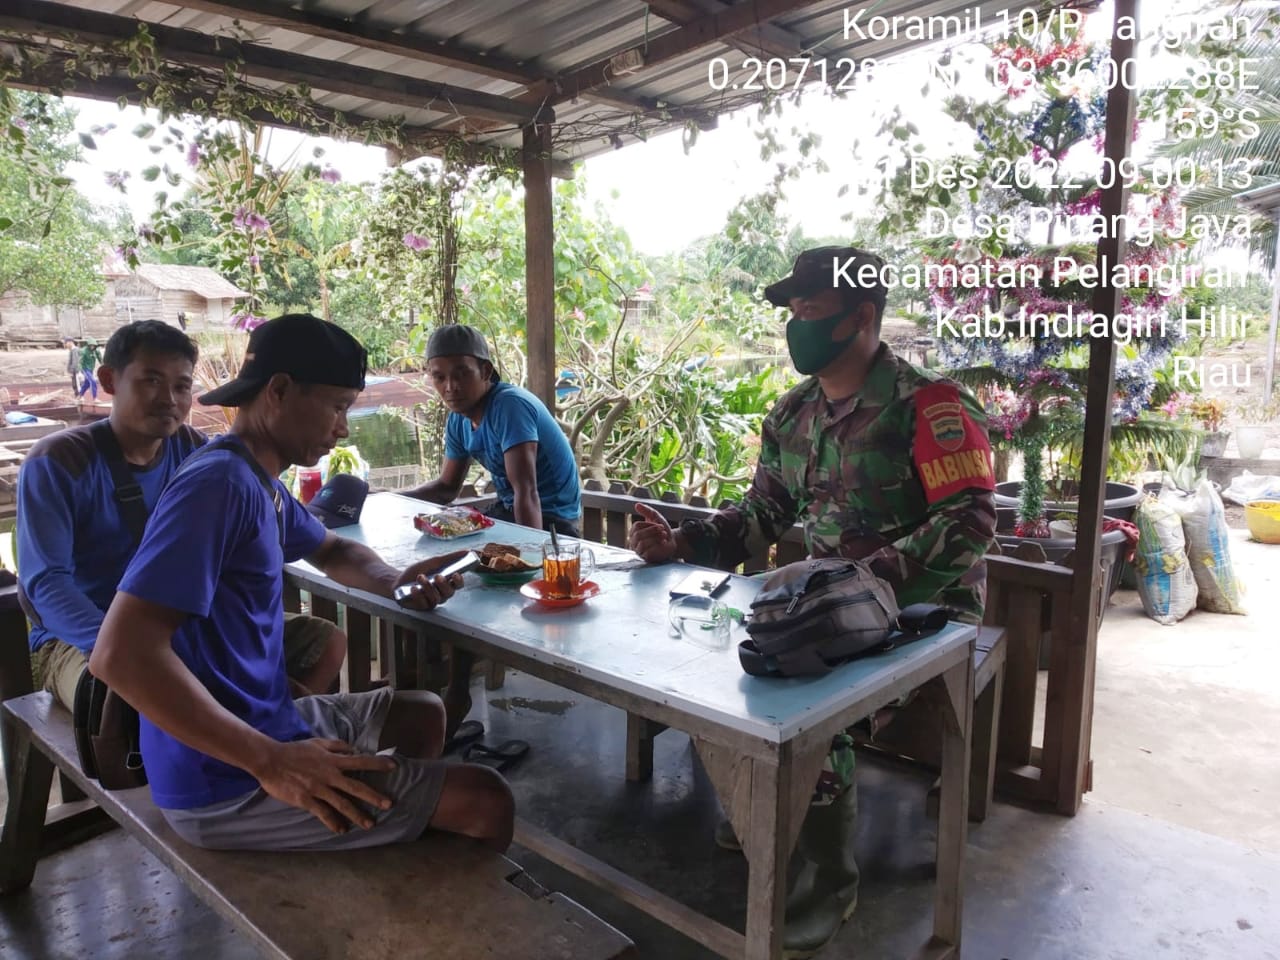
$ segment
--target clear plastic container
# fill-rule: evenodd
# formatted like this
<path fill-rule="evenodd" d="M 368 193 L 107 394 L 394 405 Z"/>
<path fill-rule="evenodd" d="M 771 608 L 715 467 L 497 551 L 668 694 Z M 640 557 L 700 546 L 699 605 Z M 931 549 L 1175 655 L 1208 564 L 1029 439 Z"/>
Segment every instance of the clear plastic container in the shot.
<path fill-rule="evenodd" d="M 689 595 L 673 598 L 670 602 L 668 612 L 671 634 L 695 645 L 709 649 L 722 650 L 729 646 L 732 622 L 729 609 L 723 602 L 704 595 Z"/>

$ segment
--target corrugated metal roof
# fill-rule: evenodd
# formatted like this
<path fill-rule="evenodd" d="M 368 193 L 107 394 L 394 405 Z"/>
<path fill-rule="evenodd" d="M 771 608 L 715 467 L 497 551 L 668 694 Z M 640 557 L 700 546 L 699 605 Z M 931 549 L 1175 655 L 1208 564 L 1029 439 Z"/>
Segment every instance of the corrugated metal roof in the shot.
<path fill-rule="evenodd" d="M 234 40 L 242 42 L 242 72 L 265 92 L 305 81 L 319 105 L 359 118 L 383 119 L 400 116 L 424 147 L 446 134 L 504 147 L 520 147 L 523 130 L 540 107 L 554 110 L 553 149 L 556 159 L 580 159 L 691 121 L 708 126 L 718 114 L 764 101 L 768 91 L 743 89 L 752 71 L 742 66 L 745 57 L 779 58 L 770 79 L 783 78 L 782 61 L 794 57 L 810 60 L 810 77 L 818 72 L 817 60 L 827 58 L 827 81 L 834 83 L 851 72 L 845 60 L 884 59 L 930 42 L 913 36 L 845 37 L 845 20 L 864 8 L 886 26 L 896 18 L 953 18 L 960 27 L 993 26 L 1000 10 L 1019 10 L 1024 4 L 993 0 L 820 0 L 808 3 L 789 0 L 515 0 L 177 0 L 6 0 L 0 30 L 25 24 L 27 38 L 56 38 L 59 26 L 86 36 L 125 25 L 113 16 L 154 24 L 162 55 L 187 68 L 236 57 Z M 659 61 L 627 73 L 607 65 L 627 50 Z M 714 90 L 707 74 L 712 58 L 724 58 L 730 69 L 725 90 Z M 220 41 L 201 58 L 184 47 L 192 39 Z M 98 93 L 116 97 L 127 84 L 97 81 Z M 787 63 L 784 77 L 789 88 L 800 63 Z M 727 19 L 738 31 L 722 37 Z"/>
<path fill-rule="evenodd" d="M 248 298 L 248 293 L 240 290 L 211 268 L 202 266 L 142 263 L 135 271 L 138 276 L 162 290 L 185 291 L 193 292 L 208 300 Z"/>

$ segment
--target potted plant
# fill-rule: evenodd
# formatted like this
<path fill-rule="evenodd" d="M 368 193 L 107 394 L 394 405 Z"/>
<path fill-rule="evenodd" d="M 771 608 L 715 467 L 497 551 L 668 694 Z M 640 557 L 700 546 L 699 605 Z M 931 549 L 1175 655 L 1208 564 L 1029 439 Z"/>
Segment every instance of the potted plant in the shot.
<path fill-rule="evenodd" d="M 1240 457 L 1244 459 L 1260 459 L 1266 447 L 1267 437 L 1267 425 L 1280 419 L 1280 405 L 1274 402 L 1260 406 L 1241 405 L 1236 413 L 1242 422 L 1236 429 L 1236 441 Z"/>
<path fill-rule="evenodd" d="M 1208 457 L 1222 457 L 1231 432 L 1221 430 L 1225 419 L 1227 410 L 1224 402 L 1220 399 L 1199 395 L 1191 401 L 1190 410 L 1191 416 L 1201 424 L 1204 434 L 1200 455 Z"/>

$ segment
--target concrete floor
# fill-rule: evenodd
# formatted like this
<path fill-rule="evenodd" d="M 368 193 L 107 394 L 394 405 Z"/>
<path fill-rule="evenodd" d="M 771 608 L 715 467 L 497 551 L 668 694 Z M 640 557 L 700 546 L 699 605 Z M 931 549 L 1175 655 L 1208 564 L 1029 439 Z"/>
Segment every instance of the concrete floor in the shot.
<path fill-rule="evenodd" d="M 1094 738 L 1095 788 L 1078 817 L 1067 819 L 997 804 L 988 822 L 971 830 L 966 869 L 964 956 L 984 960 L 1106 960 L 1155 957 L 1202 960 L 1280 960 L 1280 811 L 1273 802 L 1280 784 L 1273 744 L 1280 725 L 1280 678 L 1276 632 L 1280 612 L 1280 548 L 1250 543 L 1233 531 L 1233 556 L 1250 590 L 1248 618 L 1195 614 L 1178 626 L 1164 628 L 1142 617 L 1134 596 L 1125 594 L 1108 614 L 1100 644 Z M 634 786 L 623 779 L 623 714 L 524 675 L 509 673 L 506 687 L 479 699 L 474 715 L 486 722 L 489 743 L 518 735 L 534 744 L 530 756 L 509 774 L 524 817 L 725 922 L 740 926 L 746 885 L 745 861 L 711 843 L 718 809 L 685 736 L 670 732 L 658 738 L 653 782 Z M 42 862 L 30 892 L 0 900 L 0 958 L 125 960 L 246 960 L 255 953 L 136 843 L 116 832 Z M 908 769 L 861 762 L 858 855 L 864 871 L 859 910 L 824 956 L 876 960 L 909 955 L 926 937 L 931 915 L 933 824 L 922 813 L 926 778 Z M 632 936 L 644 957 L 704 959 L 711 954 L 518 848 L 511 855 L 542 883 L 573 897 Z"/>

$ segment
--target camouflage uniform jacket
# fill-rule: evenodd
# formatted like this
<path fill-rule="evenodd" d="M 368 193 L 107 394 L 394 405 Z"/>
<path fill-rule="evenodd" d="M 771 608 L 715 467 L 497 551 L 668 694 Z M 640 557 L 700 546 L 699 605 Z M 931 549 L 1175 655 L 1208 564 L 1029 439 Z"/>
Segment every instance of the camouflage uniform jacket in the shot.
<path fill-rule="evenodd" d="M 980 622 L 985 596 L 985 554 L 994 536 L 993 478 L 984 412 L 968 392 L 953 382 L 905 362 L 883 345 L 862 389 L 851 398 L 829 404 L 816 378 L 808 378 L 779 399 L 763 423 L 761 453 L 751 488 L 741 503 L 725 508 L 704 521 L 685 521 L 681 529 L 697 563 L 729 568 L 778 540 L 795 522 L 800 521 L 811 557 L 841 556 L 869 561 L 873 571 L 891 584 L 901 605 L 933 601 L 950 607 L 965 620 Z"/>

